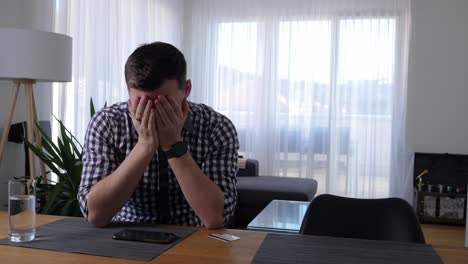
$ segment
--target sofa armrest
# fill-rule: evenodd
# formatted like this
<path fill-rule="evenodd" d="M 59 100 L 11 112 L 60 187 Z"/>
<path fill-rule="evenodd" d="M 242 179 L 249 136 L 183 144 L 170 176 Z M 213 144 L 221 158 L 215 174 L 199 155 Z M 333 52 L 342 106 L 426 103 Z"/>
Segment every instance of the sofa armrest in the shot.
<path fill-rule="evenodd" d="M 252 159 L 245 159 L 239 158 L 238 164 L 239 170 L 237 175 L 238 177 L 253 176 L 258 176 L 259 172 L 259 164 L 258 160 Z"/>

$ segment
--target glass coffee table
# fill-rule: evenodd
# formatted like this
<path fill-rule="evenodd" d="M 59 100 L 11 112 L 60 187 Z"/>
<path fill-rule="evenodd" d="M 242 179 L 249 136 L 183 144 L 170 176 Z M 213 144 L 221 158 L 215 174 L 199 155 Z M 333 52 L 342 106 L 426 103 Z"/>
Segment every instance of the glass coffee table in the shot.
<path fill-rule="evenodd" d="M 291 233 L 299 233 L 302 222 L 310 202 L 298 201 L 273 200 L 253 220 L 248 224 L 247 229 L 250 230 Z"/>

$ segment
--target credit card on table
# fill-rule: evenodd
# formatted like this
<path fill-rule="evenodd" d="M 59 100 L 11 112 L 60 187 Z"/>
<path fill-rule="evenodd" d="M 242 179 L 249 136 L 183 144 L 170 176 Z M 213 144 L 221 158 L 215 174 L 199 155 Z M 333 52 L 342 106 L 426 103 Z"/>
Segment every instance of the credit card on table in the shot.
<path fill-rule="evenodd" d="M 228 242 L 238 240 L 240 239 L 240 237 L 233 235 L 222 233 L 214 233 L 209 235 L 209 236 L 223 241 L 226 242 Z"/>

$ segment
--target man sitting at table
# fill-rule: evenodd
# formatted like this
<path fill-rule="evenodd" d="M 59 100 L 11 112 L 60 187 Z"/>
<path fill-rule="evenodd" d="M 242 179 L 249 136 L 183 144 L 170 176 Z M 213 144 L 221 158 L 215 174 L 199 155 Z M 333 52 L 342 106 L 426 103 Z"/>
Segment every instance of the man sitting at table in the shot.
<path fill-rule="evenodd" d="M 105 226 L 112 221 L 137 222 L 150 222 L 179 225 L 202 226 L 212 229 L 220 227 L 229 220 L 233 214 L 237 200 L 236 181 L 238 152 L 238 140 L 235 128 L 229 119 L 206 105 L 193 103 L 187 100 L 192 88 L 191 81 L 186 79 L 186 62 L 182 53 L 171 44 L 156 42 L 138 47 L 130 56 L 125 65 L 125 77 L 129 94 L 128 102 L 117 103 L 96 113 L 91 119 L 86 133 L 83 154 L 83 170 L 78 197 L 82 212 L 89 222 L 99 227 Z"/>

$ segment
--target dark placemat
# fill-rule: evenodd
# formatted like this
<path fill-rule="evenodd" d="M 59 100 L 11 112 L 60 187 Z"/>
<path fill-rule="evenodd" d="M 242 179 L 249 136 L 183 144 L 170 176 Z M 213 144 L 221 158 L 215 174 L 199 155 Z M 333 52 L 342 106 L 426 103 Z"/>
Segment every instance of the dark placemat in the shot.
<path fill-rule="evenodd" d="M 149 261 L 158 256 L 176 244 L 192 234 L 195 230 L 179 228 L 168 228 L 160 226 L 117 224 L 104 228 L 96 228 L 91 225 L 81 218 L 65 218 L 36 228 L 36 239 L 30 242 L 24 243 L 18 243 L 10 242 L 8 238 L 0 240 L 0 245 L 4 245 L 44 249 L 65 252 L 78 253 L 126 259 Z M 178 237 L 175 241 L 167 245 L 125 241 L 121 241 L 112 239 L 113 234 L 125 228 L 173 233 Z"/>
<path fill-rule="evenodd" d="M 273 263 L 277 264 L 284 263 L 325 263 L 329 264 L 333 263 L 388 264 L 386 263 L 410 264 L 442 264 L 441 259 L 430 245 L 411 243 L 405 243 L 386 241 L 381 241 L 354 239 L 314 236 L 294 235 L 268 234 L 254 257 L 253 264 Z"/>

